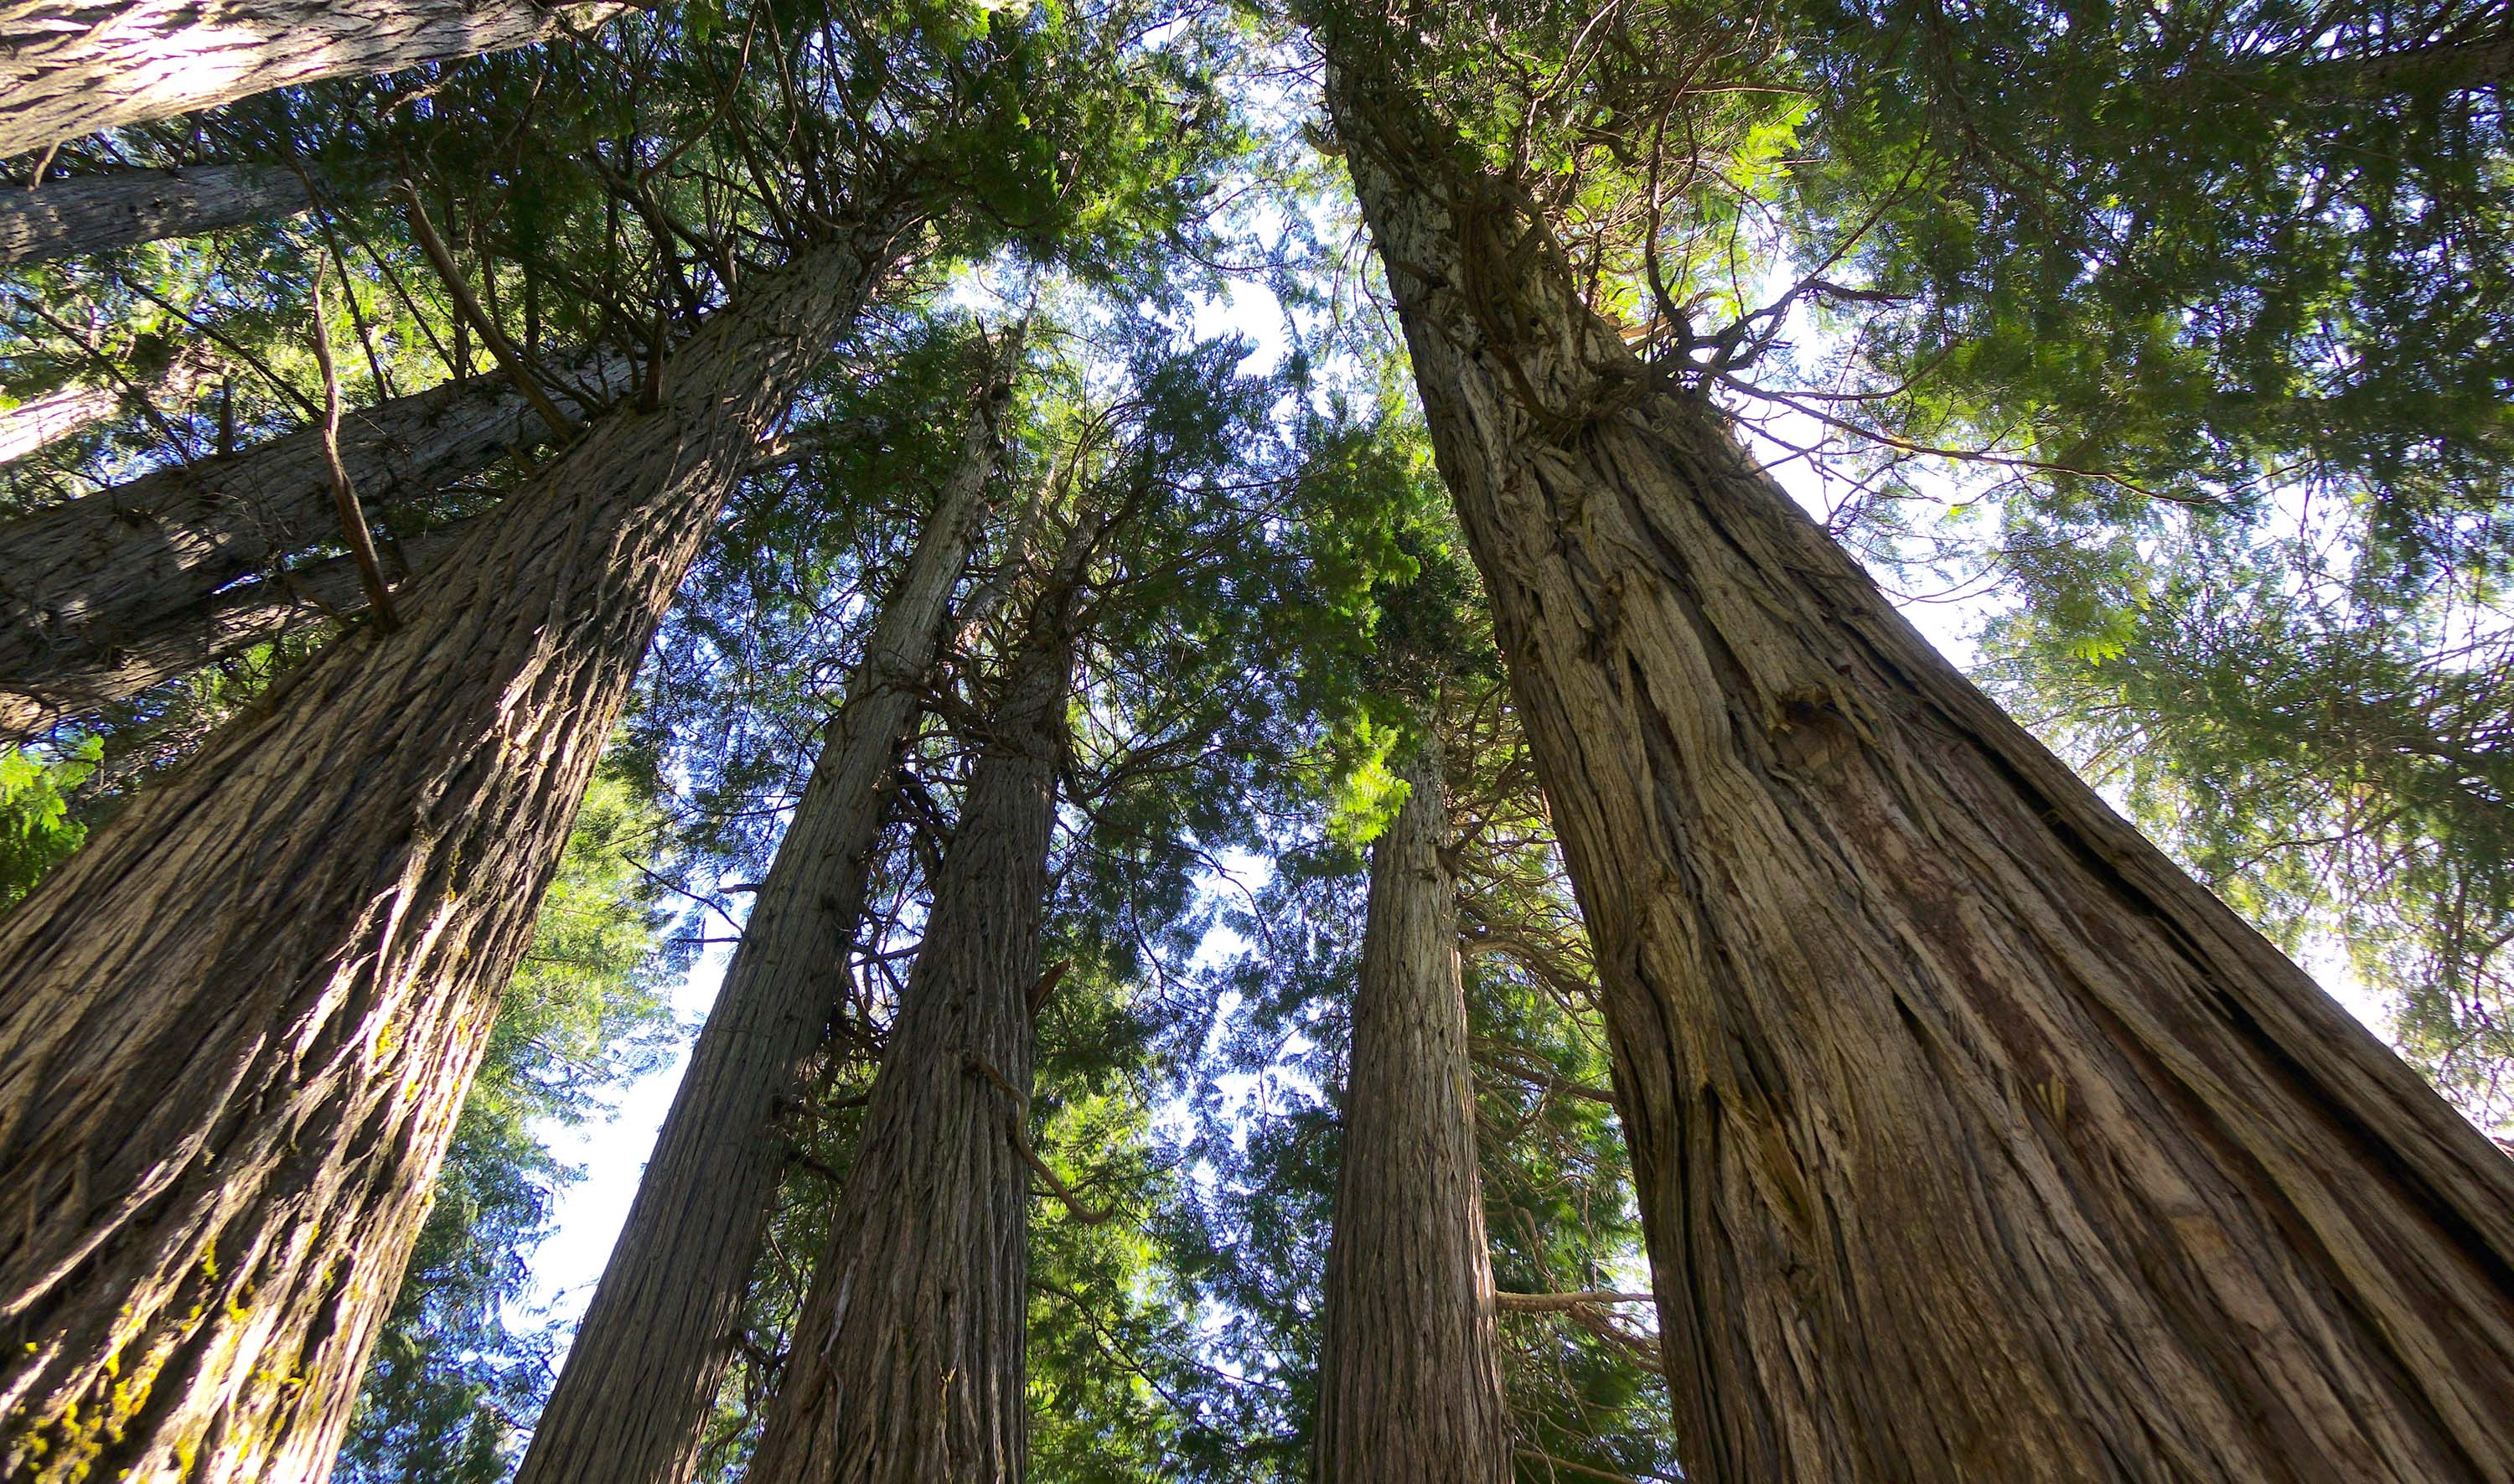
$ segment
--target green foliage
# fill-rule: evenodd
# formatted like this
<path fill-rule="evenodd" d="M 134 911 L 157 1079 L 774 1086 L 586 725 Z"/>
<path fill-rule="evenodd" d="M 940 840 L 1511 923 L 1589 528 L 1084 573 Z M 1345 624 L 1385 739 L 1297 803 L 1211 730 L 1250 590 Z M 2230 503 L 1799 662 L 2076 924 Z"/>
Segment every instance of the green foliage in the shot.
<path fill-rule="evenodd" d="M 1821 114 L 1801 178 L 1808 239 L 1799 252 L 1860 288 L 1833 317 L 1885 386 L 1919 379 L 1919 393 L 1870 404 L 1890 435 L 2004 450 L 2040 462 L 2038 498 L 2131 521 L 2145 493 L 2249 510 L 2282 486 L 2374 497 L 2366 536 L 2401 562 L 2507 557 L 2494 518 L 2514 467 L 2514 271 L 2510 144 L 2501 106 L 2452 66 L 2418 61 L 2504 23 L 2453 2 L 2375 12 L 2349 0 L 2292 0 L 2170 12 L 2140 6 L 1829 0 L 1801 6 L 1789 33 Z"/>
<path fill-rule="evenodd" d="M 0 748 L 0 911 L 23 898 L 43 875 L 84 842 L 88 826 L 71 813 L 69 794 L 94 772 L 101 747 L 92 741 L 68 757 L 49 758 L 32 749 L 18 747 Z"/>
<path fill-rule="evenodd" d="M 596 778 L 539 914 L 531 946 L 507 989 L 396 1301 L 374 1353 L 338 1476 L 402 1484 L 489 1484 L 507 1475 L 515 1443 L 551 1383 L 556 1335 L 528 1309 L 532 1252 L 552 1231 L 553 1200 L 578 1172 L 556 1160 L 546 1142 L 551 1130 L 602 1115 L 609 1094 L 658 1064 L 671 1025 L 663 987 L 686 966 L 686 957 L 657 954 L 665 914 L 663 889 L 637 865 L 655 853 L 663 821 L 654 803 L 614 769 Z"/>

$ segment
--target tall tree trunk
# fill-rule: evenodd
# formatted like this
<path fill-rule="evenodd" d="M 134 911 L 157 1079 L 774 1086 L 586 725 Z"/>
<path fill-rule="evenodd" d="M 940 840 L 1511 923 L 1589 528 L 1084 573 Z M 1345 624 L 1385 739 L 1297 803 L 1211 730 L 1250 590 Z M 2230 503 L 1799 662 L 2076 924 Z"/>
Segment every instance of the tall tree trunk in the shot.
<path fill-rule="evenodd" d="M 1020 1484 L 1027 1458 L 1025 1373 L 1029 1172 L 1019 1144 L 1033 1070 L 1034 1031 L 1026 995 L 1037 978 L 1038 937 L 1072 664 L 1072 571 L 1053 580 L 1009 668 L 944 865 L 922 945 L 889 1035 L 861 1136 L 750 1473 L 750 1484 Z"/>
<path fill-rule="evenodd" d="M 30 189 L 0 189 L 0 264 L 20 264 L 94 254 L 168 238 L 197 236 L 309 210 L 310 202 L 304 182 L 291 168 L 263 165 L 222 165 L 179 170 L 127 170 L 47 180 Z"/>
<path fill-rule="evenodd" d="M 329 620 L 354 617 L 364 612 L 368 601 L 354 556 L 341 555 L 223 591 L 185 608 L 154 618 L 102 646 L 74 646 L 46 652 L 33 666 L 0 682 L 0 746 L 20 742 L 63 721 L 98 711 L 162 684 Z M 481 515 L 399 541 L 385 553 L 396 580 L 434 569 L 485 516 Z"/>
<path fill-rule="evenodd" d="M 116 1477 L 230 1481 L 320 1479 L 328 1470 L 368 1346 L 391 1299 L 471 1071 L 586 784 L 658 618 L 755 445 L 890 260 L 901 223 L 890 218 L 813 250 L 720 312 L 675 358 L 661 407 L 620 406 L 477 530 L 405 603 L 397 629 L 349 634 L 223 731 L 181 774 L 143 794 L 0 924 L 0 1472 L 16 1481 Z"/>
<path fill-rule="evenodd" d="M 634 1203 L 532 1439 L 517 1484 L 685 1484 L 694 1474 L 785 1156 L 774 1111 L 800 1093 L 805 1067 L 843 997 L 886 794 L 937 655 L 952 593 L 982 529 L 1020 341 L 1014 338 L 976 398 L 962 444 L 906 569 L 886 601 L 750 918 L 654 1148 Z"/>
<path fill-rule="evenodd" d="M 24 680 L 52 667 L 100 664 L 166 617 L 196 609 L 230 582 L 342 536 L 319 426 L 270 439 L 246 453 L 176 466 L 26 515 L 0 527 L 0 684 Z M 343 465 L 368 512 L 385 515 L 487 466 L 514 446 L 546 435 L 519 394 L 502 376 L 451 383 L 345 416 L 340 441 Z M 631 380 L 626 359 L 606 352 L 580 365 L 575 380 L 618 393 Z M 577 415 L 587 410 L 561 392 L 562 405 Z"/>
<path fill-rule="evenodd" d="M 1694 1479 L 2514 1478 L 2514 1167 L 2293 966 L 2161 855 L 1948 665 L 1736 445 L 1722 413 L 1641 365 L 1585 303 L 1522 206 L 1380 71 L 1387 54 L 1332 35 L 1330 103 L 1401 316 L 1437 452 L 1493 603 L 1497 632 L 1595 944 L 1658 1299 L 1679 1447 Z"/>
<path fill-rule="evenodd" d="M 1408 798 L 1373 849 L 1360 972 L 1352 1006 L 1352 1039 L 1332 1240 L 1327 1258 L 1316 1447 L 1318 1484 L 1505 1484 L 1513 1477 L 1509 1415 L 1503 1385 L 1476 1145 L 1467 1017 L 1460 972 L 1456 891 L 1443 859 L 1446 812 L 1437 742 L 1430 741 L 1404 772 Z"/>
<path fill-rule="evenodd" d="M 40 149 L 97 131 L 154 121 L 281 88 L 342 75 L 363 75 L 518 48 L 611 19 L 631 7 L 620 4 L 545 5 L 536 0 L 0 0 L 0 157 Z"/>
<path fill-rule="evenodd" d="M 27 457 L 118 416 L 135 390 L 154 400 L 187 401 L 205 367 L 200 356 L 177 353 L 152 375 L 135 379 L 132 386 L 117 382 L 75 382 L 0 411 L 0 464 Z"/>

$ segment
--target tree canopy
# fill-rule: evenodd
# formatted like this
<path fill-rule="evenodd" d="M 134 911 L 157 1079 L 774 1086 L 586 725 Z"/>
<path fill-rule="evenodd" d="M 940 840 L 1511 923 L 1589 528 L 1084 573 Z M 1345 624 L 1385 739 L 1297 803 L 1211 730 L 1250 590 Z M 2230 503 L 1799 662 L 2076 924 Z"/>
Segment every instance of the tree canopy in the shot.
<path fill-rule="evenodd" d="M 2033 0 L 1634 0 L 1596 6 L 1020 0 L 704 0 L 602 15 L 481 55 L 449 52 L 81 131 L 0 163 L 10 194 L 155 190 L 146 210 L 0 221 L 0 556 L 78 525 L 118 587 L 0 590 L 0 699 L 48 698 L 0 751 L 0 915 L 188 770 L 254 766 L 210 744 L 283 712 L 307 665 L 388 634 L 609 421 L 656 415 L 697 345 L 863 231 L 888 255 L 761 424 L 645 648 L 554 867 L 524 872 L 540 907 L 470 1072 L 452 1076 L 446 1154 L 348 1420 L 338 1477 L 484 1483 L 511 1478 L 569 1348 L 535 1263 L 579 1231 L 556 1141 L 674 1064 L 673 989 L 738 943 L 881 615 L 956 463 L 991 355 L 1009 356 L 985 518 L 912 707 L 808 1085 L 778 1097 L 780 1175 L 698 1461 L 700 1478 L 744 1477 L 847 1176 L 1023 622 L 1063 555 L 1081 553 L 1032 1019 L 1039 1051 L 1015 1136 L 1032 1170 L 1026 1385 L 1031 1476 L 1044 1484 L 1307 1479 L 1369 852 L 1406 798 L 1401 763 L 1438 744 L 1473 1067 L 1470 1099 L 1519 1477 L 1667 1481 L 1687 1475 L 1650 1288 L 1652 1258 L 1601 971 L 1491 598 L 1439 465 L 1393 278 L 1436 270 L 1373 256 L 1326 87 L 1378 88 L 1423 161 L 1486 185 L 1438 199 L 1474 270 L 1456 290 L 1501 361 L 1541 336 L 1490 265 L 1547 264 L 1624 349 L 1528 360 L 1509 415 L 1574 442 L 1662 394 L 1713 411 L 1997 701 L 2265 938 L 2351 995 L 2404 1060 L 2500 1144 L 2514 1125 L 2514 149 L 2506 109 L 2514 26 L 2503 5 L 2291 0 L 2192 9 Z M 111 1422 L 0 1454 L 30 1477 L 76 1477 Z M 1826 765 L 1826 700 L 1776 699 L 1798 729 L 1789 778 Z M 210 221 L 155 184 L 230 169 L 243 200 Z"/>

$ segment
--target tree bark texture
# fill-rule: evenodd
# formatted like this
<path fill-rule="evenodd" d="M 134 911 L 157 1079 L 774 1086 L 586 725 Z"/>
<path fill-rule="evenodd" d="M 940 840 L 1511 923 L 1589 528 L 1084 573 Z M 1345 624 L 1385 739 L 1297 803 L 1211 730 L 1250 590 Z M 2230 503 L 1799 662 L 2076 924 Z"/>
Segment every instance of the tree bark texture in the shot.
<path fill-rule="evenodd" d="M 41 701 L 33 676 L 102 665 L 161 621 L 196 609 L 236 579 L 273 567 L 295 552 L 342 539 L 320 426 L 286 434 L 239 454 L 172 467 L 26 515 L 0 527 L 0 726 Z M 344 418 L 340 443 L 344 467 L 368 511 L 385 516 L 486 466 L 515 446 L 546 435 L 517 391 L 502 378 L 483 376 L 392 400 Z M 576 367 L 575 380 L 616 398 L 631 384 L 628 360 L 605 352 Z M 565 405 L 580 416 L 588 411 L 571 396 Z"/>
<path fill-rule="evenodd" d="M 0 190 L 0 264 L 24 264 L 104 252 L 168 238 L 197 236 L 309 210 L 310 202 L 304 182 L 294 170 L 279 166 L 223 165 L 175 170 L 127 170 L 47 180 L 32 188 Z"/>
<path fill-rule="evenodd" d="M 1072 582 L 1060 579 L 1040 605 L 1006 675 L 943 868 L 921 948 L 890 1032 L 863 1128 L 751 1468 L 750 1484 L 1021 1484 L 1026 1468 L 1027 1165 L 1021 1155 L 1034 1047 L 1027 995 L 1037 977 L 1038 938 L 1073 659 Z"/>
<path fill-rule="evenodd" d="M 0 411 L 0 464 L 27 457 L 118 416 L 136 386 L 110 382 L 74 382 Z M 206 362 L 196 355 L 179 354 L 169 359 L 155 374 L 136 382 L 137 391 L 156 400 L 188 400 Z"/>
<path fill-rule="evenodd" d="M 155 687 L 325 621 L 352 618 L 366 611 L 367 597 L 354 557 L 343 554 L 222 591 L 183 609 L 153 618 L 106 646 L 77 646 L 47 652 L 36 664 L 0 687 L 0 746 L 22 742 L 61 722 L 95 712 Z M 483 517 L 473 517 L 393 542 L 384 554 L 397 586 L 411 575 L 432 570 Z"/>
<path fill-rule="evenodd" d="M 1455 889 L 1442 857 L 1447 818 L 1437 746 L 1429 743 L 1405 770 L 1408 798 L 1373 847 L 1361 965 L 1352 1006 L 1352 1036 L 1332 1239 L 1327 1258 L 1316 1445 L 1318 1484 L 1506 1484 L 1512 1477 L 1510 1420 L 1503 1384 L 1476 1144 L 1467 1016 L 1460 972 Z"/>
<path fill-rule="evenodd" d="M 897 221 L 823 244 L 721 311 L 674 359 L 659 408 L 623 404 L 495 513 L 408 596 L 397 630 L 350 633 L 214 738 L 190 766 L 142 795 L 0 925 L 0 1473 L 15 1481 L 118 1477 L 292 1481 L 324 1477 L 492 1019 L 586 785 L 660 614 L 754 447 L 890 260 Z"/>
<path fill-rule="evenodd" d="M 1742 451 L 1716 407 L 1656 378 L 1585 304 L 1515 192 L 1435 130 L 1368 49 L 1332 41 L 1331 105 L 1405 330 L 1437 454 L 1489 593 L 1517 697 L 1596 948 L 1659 1308 L 1679 1445 L 1691 1479 L 2508 1479 L 2514 1467 L 2514 1167 L 2309 980 L 2129 826 L 1940 658 Z"/>
<path fill-rule="evenodd" d="M 337 76 L 369 74 L 528 46 L 609 19 L 629 8 L 617 4 L 547 5 L 529 0 L 0 0 L 0 157 L 40 149 L 94 132 L 163 119 L 276 89 Z"/>
<path fill-rule="evenodd" d="M 119 409 L 124 393 L 119 386 L 74 383 L 28 399 L 0 412 L 0 464 L 26 457 L 112 417 Z"/>
<path fill-rule="evenodd" d="M 908 564 L 886 601 L 750 917 L 664 1124 L 630 1212 L 522 1464 L 518 1484 L 683 1484 L 694 1475 L 786 1152 L 775 1115 L 801 1094 L 805 1069 L 842 1000 L 887 791 L 937 657 L 952 593 L 984 526 L 1018 345 L 1012 343 L 978 396 L 957 457 Z"/>

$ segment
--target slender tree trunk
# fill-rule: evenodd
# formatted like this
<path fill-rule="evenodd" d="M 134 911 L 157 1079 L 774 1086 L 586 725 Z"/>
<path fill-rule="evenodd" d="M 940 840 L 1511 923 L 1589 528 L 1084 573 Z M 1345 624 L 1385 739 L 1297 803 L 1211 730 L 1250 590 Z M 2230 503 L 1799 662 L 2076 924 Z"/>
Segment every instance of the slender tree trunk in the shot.
<path fill-rule="evenodd" d="M 304 181 L 290 168 L 262 165 L 223 165 L 176 170 L 130 170 L 46 180 L 32 189 L 0 189 L 0 264 L 29 263 L 100 253 L 168 238 L 198 236 L 310 209 Z"/>
<path fill-rule="evenodd" d="M 979 393 L 961 447 L 906 570 L 887 599 L 754 906 L 666 1120 L 625 1226 L 533 1436 L 517 1484 L 683 1484 L 694 1475 L 785 1155 L 774 1113 L 801 1091 L 804 1069 L 843 997 L 886 794 L 937 655 L 951 595 L 986 520 L 988 483 L 1001 454 L 1000 423 L 1019 348 L 1014 340 Z"/>
<path fill-rule="evenodd" d="M 15 1481 L 126 1477 L 226 1481 L 320 1479 L 328 1470 L 367 1349 L 391 1299 L 471 1071 L 586 784 L 660 613 L 757 442 L 889 261 L 901 223 L 891 219 L 812 251 L 719 313 L 675 358 L 660 408 L 623 404 L 489 519 L 404 604 L 399 628 L 349 634 L 215 738 L 189 767 L 138 799 L 0 925 L 0 1472 Z"/>
<path fill-rule="evenodd" d="M 120 383 L 78 382 L 33 397 L 0 412 L 0 463 L 30 456 L 120 415 L 133 389 Z M 139 381 L 138 390 L 154 400 L 187 401 L 203 370 L 204 362 L 197 356 L 177 354 L 154 375 Z"/>
<path fill-rule="evenodd" d="M 750 1470 L 750 1484 L 1020 1484 L 1027 1459 L 1025 1383 L 1029 1171 L 1015 1138 L 1025 1125 L 1034 1041 L 1026 995 L 1037 977 L 1038 936 L 1055 802 L 1054 774 L 1072 678 L 1071 572 L 1052 582 L 1009 669 L 945 862 L 922 946 L 889 1036 L 861 1137 Z"/>
<path fill-rule="evenodd" d="M 1531 233 L 1520 194 L 1491 179 L 1380 72 L 1384 55 L 1331 38 L 1331 105 L 1405 329 L 1437 453 L 1493 602 L 1497 632 L 1595 944 L 1655 1282 L 1678 1438 L 1691 1479 L 2462 1479 L 2514 1478 L 2514 1168 L 2305 977 L 2131 829 L 1947 664 L 1740 450 L 1717 408 L 1655 379 L 1582 303 L 1558 254 Z"/>
<path fill-rule="evenodd" d="M 57 667 L 101 665 L 167 617 L 196 610 L 228 582 L 342 536 L 319 426 L 271 439 L 239 455 L 167 468 L 122 485 L 36 511 L 0 527 L 0 684 L 19 683 Z M 385 515 L 485 467 L 516 445 L 544 436 L 545 430 L 505 378 L 483 377 L 389 401 L 343 419 L 342 461 L 367 511 Z M 580 366 L 576 380 L 618 392 L 631 380 L 627 360 L 608 352 Z M 588 411 L 560 393 L 572 414 Z"/>
<path fill-rule="evenodd" d="M 103 709 L 166 682 L 329 620 L 352 618 L 364 612 L 368 602 L 354 557 L 343 555 L 223 591 L 182 610 L 155 618 L 105 646 L 77 646 L 47 652 L 32 667 L 0 684 L 0 745 L 20 742 L 64 721 Z M 485 515 L 395 541 L 385 555 L 397 580 L 433 569 Z"/>
<path fill-rule="evenodd" d="M 1442 857 L 1447 816 L 1436 742 L 1429 742 L 1403 774 L 1411 791 L 1397 817 L 1373 847 L 1362 960 L 1352 1008 L 1353 1026 L 1333 1234 L 1327 1260 L 1316 1447 L 1318 1484 L 1506 1484 L 1512 1477 L 1510 1421 L 1503 1385 L 1476 1145 L 1467 1017 L 1460 973 L 1456 893 Z"/>
<path fill-rule="evenodd" d="M 158 120 L 281 88 L 342 75 L 363 75 L 523 47 L 606 20 L 631 8 L 621 4 L 547 5 L 531 0 L 0 0 L 0 157 L 39 149 L 94 132 Z"/>

